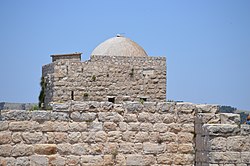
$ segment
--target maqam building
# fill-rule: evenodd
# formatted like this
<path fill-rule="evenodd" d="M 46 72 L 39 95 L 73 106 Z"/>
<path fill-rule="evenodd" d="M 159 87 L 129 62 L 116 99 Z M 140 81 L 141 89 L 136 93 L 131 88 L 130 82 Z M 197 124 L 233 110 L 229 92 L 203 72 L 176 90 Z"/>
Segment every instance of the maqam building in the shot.
<path fill-rule="evenodd" d="M 166 101 L 166 57 L 156 57 L 148 56 L 143 48 L 133 41 L 123 36 L 118 35 L 105 41 L 96 47 L 91 54 L 90 60 L 81 62 L 81 53 L 51 55 L 52 59 L 52 63 L 43 66 L 42 71 L 42 75 L 46 83 L 45 94 L 45 106 L 52 102 L 63 102 L 71 100 L 80 101 L 109 101 L 115 103 L 120 103 L 123 101 Z"/>

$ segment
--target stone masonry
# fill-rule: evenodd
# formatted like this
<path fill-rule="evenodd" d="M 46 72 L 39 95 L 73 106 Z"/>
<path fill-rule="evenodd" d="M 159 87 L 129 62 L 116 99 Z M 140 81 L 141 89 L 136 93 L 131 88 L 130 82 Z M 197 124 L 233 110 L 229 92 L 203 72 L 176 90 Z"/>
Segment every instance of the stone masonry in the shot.
<path fill-rule="evenodd" d="M 63 59 L 57 58 L 55 60 L 56 55 L 53 56 L 53 62 L 47 65 L 43 66 L 43 76 L 46 82 L 45 101 L 46 106 L 51 102 L 65 102 L 70 100 L 81 101 L 107 101 L 113 98 L 115 103 L 120 103 L 123 101 L 137 101 L 144 100 L 153 102 L 156 101 L 166 101 L 166 57 L 131 57 L 109 56 L 91 56 L 91 59 L 87 61 L 81 62 L 78 54 L 72 54 L 71 56 L 67 54 L 66 58 L 62 55 L 58 55 L 59 57 L 63 57 Z"/>

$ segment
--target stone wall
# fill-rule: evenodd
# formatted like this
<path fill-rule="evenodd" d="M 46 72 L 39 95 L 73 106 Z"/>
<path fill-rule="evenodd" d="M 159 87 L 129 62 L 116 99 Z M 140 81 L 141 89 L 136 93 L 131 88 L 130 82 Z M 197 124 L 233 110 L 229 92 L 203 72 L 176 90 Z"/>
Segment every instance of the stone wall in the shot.
<path fill-rule="evenodd" d="M 125 102 L 122 104 L 115 104 L 108 102 L 73 102 L 52 105 L 54 110 L 48 111 L 32 111 L 16 110 L 2 111 L 0 125 L 0 157 L 1 165 L 64 165 L 132 165 L 136 166 L 141 165 L 194 165 L 195 160 L 194 127 L 194 116 L 197 109 L 195 105 L 186 103 L 146 102 L 142 103 L 138 102 Z M 213 107 L 202 107 L 198 108 L 208 110 Z"/>
<path fill-rule="evenodd" d="M 217 114 L 213 112 L 208 113 L 198 113 L 196 117 L 195 123 L 196 141 L 196 165 L 201 166 L 206 166 L 210 165 L 215 166 L 225 165 L 240 166 L 246 166 L 250 165 L 250 125 L 240 125 L 240 114 L 224 113 Z"/>
<path fill-rule="evenodd" d="M 43 66 L 43 75 L 45 78 L 47 84 L 45 100 L 45 106 L 50 102 L 65 102 L 70 100 L 81 101 L 108 101 L 108 98 L 115 98 L 115 103 L 120 103 L 123 101 L 140 101 L 140 99 L 145 99 L 152 102 L 157 101 L 166 101 L 166 57 L 124 57 L 96 56 L 92 56 L 90 60 L 83 62 L 76 62 L 69 60 L 59 60 L 47 65 Z"/>

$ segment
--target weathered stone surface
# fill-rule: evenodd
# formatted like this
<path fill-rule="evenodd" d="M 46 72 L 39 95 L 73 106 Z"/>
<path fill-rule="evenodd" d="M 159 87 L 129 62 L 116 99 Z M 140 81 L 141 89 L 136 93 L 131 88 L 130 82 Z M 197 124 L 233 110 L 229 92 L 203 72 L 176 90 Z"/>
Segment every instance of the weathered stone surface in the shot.
<path fill-rule="evenodd" d="M 135 112 L 139 112 L 143 109 L 143 105 L 141 103 L 137 102 L 125 102 L 123 105 L 126 111 L 133 113 Z"/>
<path fill-rule="evenodd" d="M 176 165 L 193 165 L 194 163 L 194 155 L 192 154 L 175 154 L 174 157 L 173 164 Z"/>
<path fill-rule="evenodd" d="M 51 114 L 51 112 L 49 111 L 32 111 L 31 116 L 32 116 L 32 120 L 40 122 L 46 121 L 50 120 Z"/>
<path fill-rule="evenodd" d="M 92 163 L 97 164 L 101 164 L 103 162 L 103 158 L 99 155 L 84 155 L 82 156 L 81 157 L 81 161 L 80 162 L 81 164 L 88 163 L 88 164 Z"/>
<path fill-rule="evenodd" d="M 30 159 L 27 157 L 18 157 L 17 159 L 16 157 L 15 164 L 17 166 L 30 166 Z"/>
<path fill-rule="evenodd" d="M 191 143 L 187 143 L 189 144 L 179 144 L 178 147 L 178 152 L 183 154 L 188 153 L 189 153 L 193 154 L 194 150 L 193 144 Z"/>
<path fill-rule="evenodd" d="M 128 124 L 125 122 L 119 122 L 119 127 L 120 131 L 126 131 L 128 128 Z"/>
<path fill-rule="evenodd" d="M 105 131 L 115 131 L 117 126 L 116 123 L 112 122 L 104 122 L 103 127 Z"/>
<path fill-rule="evenodd" d="M 25 110 L 1 110 L 1 119 L 4 120 L 10 120 L 25 121 L 30 120 L 31 116 L 30 117 L 30 112 L 29 112 Z"/>
<path fill-rule="evenodd" d="M 48 143 L 53 143 L 51 144 L 58 143 L 68 142 L 68 134 L 64 132 L 47 132 L 45 135 Z"/>
<path fill-rule="evenodd" d="M 15 143 L 20 143 L 22 140 L 23 142 L 22 133 L 20 132 L 14 132 L 12 135 L 12 141 Z"/>
<path fill-rule="evenodd" d="M 61 143 L 63 144 L 58 144 L 57 147 L 57 152 L 61 155 L 70 155 L 72 152 L 72 145 L 68 143 Z"/>
<path fill-rule="evenodd" d="M 119 131 L 112 131 L 108 132 L 108 141 L 111 142 L 117 141 L 121 140 L 121 132 Z"/>
<path fill-rule="evenodd" d="M 160 144 L 152 143 L 146 142 L 148 143 L 143 143 L 143 150 L 145 154 L 157 154 L 161 153 L 165 151 L 166 145 L 164 144 Z"/>
<path fill-rule="evenodd" d="M 80 164 L 80 156 L 71 155 L 67 155 L 66 158 L 66 165 L 73 166 Z"/>
<path fill-rule="evenodd" d="M 34 149 L 32 145 L 18 144 L 19 145 L 15 145 L 12 150 L 11 153 L 12 156 L 14 157 L 25 156 L 29 156 L 33 154 L 34 153 Z"/>
<path fill-rule="evenodd" d="M 138 131 L 140 128 L 140 123 L 138 122 L 132 122 L 128 123 L 127 129 L 131 131 Z"/>
<path fill-rule="evenodd" d="M 76 143 L 78 144 L 74 144 L 72 147 L 72 154 L 74 155 L 78 155 L 78 156 L 82 155 L 87 154 L 88 150 L 88 148 L 87 144 L 81 143 Z"/>
<path fill-rule="evenodd" d="M 132 143 L 126 142 L 128 143 L 123 143 L 119 144 L 119 152 L 125 154 L 131 154 L 136 152 L 134 146 L 134 144 Z"/>
<path fill-rule="evenodd" d="M 56 144 L 36 144 L 34 147 L 34 151 L 36 154 L 43 155 L 50 155 L 55 154 L 57 153 L 57 149 Z"/>
<path fill-rule="evenodd" d="M 154 131 L 159 132 L 167 132 L 168 130 L 168 125 L 164 123 L 155 123 L 153 127 L 154 129 Z"/>
<path fill-rule="evenodd" d="M 231 136 L 233 137 L 228 137 L 226 143 L 225 141 L 224 146 L 228 147 L 227 148 L 227 150 L 232 151 L 238 152 L 243 151 L 250 151 L 250 142 L 249 137 L 239 136 Z"/>
<path fill-rule="evenodd" d="M 106 142 L 107 138 L 107 136 L 106 132 L 102 131 L 98 131 L 97 133 L 96 131 L 95 138 L 95 142 Z"/>
<path fill-rule="evenodd" d="M 178 138 L 178 142 L 181 143 L 192 143 L 194 140 L 194 134 L 185 132 L 181 132 L 177 134 Z"/>
<path fill-rule="evenodd" d="M 30 162 L 31 166 L 44 166 L 49 164 L 49 161 L 47 157 L 42 155 L 33 155 L 28 158 L 30 158 Z"/>
<path fill-rule="evenodd" d="M 145 142 L 149 141 L 149 136 L 147 132 L 138 132 L 135 136 L 135 142 Z"/>
<path fill-rule="evenodd" d="M 78 132 L 87 131 L 87 123 L 85 122 L 73 122 L 69 123 L 69 130 L 74 132 Z"/>
<path fill-rule="evenodd" d="M 174 142 L 170 142 L 172 143 L 167 143 L 166 146 L 166 152 L 171 153 L 176 153 L 178 150 L 179 144 Z"/>
<path fill-rule="evenodd" d="M 240 124 L 240 116 L 239 114 L 229 113 L 220 113 L 221 123 L 224 124 Z"/>
<path fill-rule="evenodd" d="M 177 140 L 177 135 L 175 133 L 169 132 L 164 132 L 166 133 L 161 133 L 159 134 L 159 138 L 158 143 L 159 141 L 168 143 L 172 142 L 176 142 Z"/>
<path fill-rule="evenodd" d="M 0 144 L 6 144 L 10 143 L 12 139 L 11 132 L 3 131 L 4 132 L 0 132 Z"/>
<path fill-rule="evenodd" d="M 153 130 L 153 124 L 151 123 L 141 123 L 140 126 L 140 131 L 148 132 L 152 132 Z"/>
<path fill-rule="evenodd" d="M 70 132 L 69 131 L 68 136 L 69 143 L 73 144 L 79 142 L 81 137 L 81 133 L 79 132 Z"/>
<path fill-rule="evenodd" d="M 42 132 L 36 132 L 32 133 L 28 132 L 23 132 L 22 135 L 22 137 L 26 144 L 33 144 L 37 143 L 42 142 L 43 138 L 43 136 Z M 44 139 L 43 143 L 45 141 Z"/>
<path fill-rule="evenodd" d="M 16 122 L 10 122 L 9 126 L 9 130 L 14 131 L 29 131 L 36 130 L 38 128 L 39 124 L 37 122 L 31 121 L 18 121 Z"/>
<path fill-rule="evenodd" d="M 209 154 L 209 158 L 211 163 L 220 163 L 227 164 L 236 163 L 240 163 L 241 161 L 240 152 L 210 152 Z"/>
<path fill-rule="evenodd" d="M 242 163 L 244 163 L 248 165 L 250 164 L 250 152 L 248 151 L 246 152 L 241 152 L 241 155 Z"/>
<path fill-rule="evenodd" d="M 211 151 L 212 150 L 216 151 L 214 150 L 221 151 L 226 151 L 227 147 L 227 139 L 223 137 L 215 137 L 217 138 L 211 139 L 209 147 L 209 150 L 211 147 Z M 202 143 L 204 143 L 203 141 Z M 206 148 L 205 150 L 207 150 Z"/>
<path fill-rule="evenodd" d="M 165 154 L 160 154 L 157 158 L 157 162 L 160 164 L 168 164 L 168 165 L 172 164 L 173 160 L 173 154 L 171 153 L 163 153 Z"/>
<path fill-rule="evenodd" d="M 7 130 L 9 126 L 9 122 L 7 121 L 0 121 L 0 131 L 2 131 Z"/>
<path fill-rule="evenodd" d="M 123 133 L 122 134 L 122 140 L 129 142 L 134 142 L 136 132 L 132 131 L 127 131 Z"/>
<path fill-rule="evenodd" d="M 62 166 L 66 165 L 66 159 L 65 158 L 58 155 L 52 155 L 48 157 L 49 163 L 50 166 Z"/>
<path fill-rule="evenodd" d="M 137 115 L 135 114 L 125 114 L 124 117 L 124 121 L 127 122 L 137 122 Z"/>
<path fill-rule="evenodd" d="M 103 122 L 108 122 L 106 121 L 114 122 L 118 122 L 123 121 L 123 117 L 119 114 L 116 112 L 102 112 L 98 113 L 98 119 Z"/>
<path fill-rule="evenodd" d="M 11 155 L 13 147 L 11 145 L 7 144 L 5 145 L 0 145 L 0 156 L 5 157 L 7 157 Z"/>
<path fill-rule="evenodd" d="M 57 120 L 58 121 L 69 121 L 70 117 L 69 119 L 69 114 L 64 112 L 51 112 L 51 120 L 53 121 Z"/>
<path fill-rule="evenodd" d="M 204 134 L 214 136 L 219 136 L 234 135 L 238 135 L 236 134 L 240 133 L 240 130 L 238 126 L 238 125 L 222 124 L 206 124 L 204 125 L 203 126 Z"/>
<path fill-rule="evenodd" d="M 88 127 L 89 131 L 93 132 L 102 131 L 103 129 L 103 124 L 100 122 L 91 122 Z"/>
<path fill-rule="evenodd" d="M 127 155 L 126 161 L 126 165 L 133 166 L 139 166 L 146 165 L 144 163 L 143 156 L 144 155 Z"/>

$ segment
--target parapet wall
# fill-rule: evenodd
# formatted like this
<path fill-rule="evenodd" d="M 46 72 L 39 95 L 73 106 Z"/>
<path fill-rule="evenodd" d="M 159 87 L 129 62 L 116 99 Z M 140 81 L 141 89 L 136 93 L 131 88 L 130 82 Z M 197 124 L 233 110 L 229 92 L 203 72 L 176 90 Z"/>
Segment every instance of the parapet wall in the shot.
<path fill-rule="evenodd" d="M 108 101 L 108 97 L 115 98 L 115 103 L 121 103 L 124 101 L 140 101 L 140 98 L 144 98 L 148 101 L 153 102 L 166 101 L 166 57 L 121 57 L 117 56 L 113 57 L 109 56 L 92 56 L 90 60 L 82 62 L 77 62 L 69 60 L 59 60 L 47 65 L 43 66 L 43 76 L 45 77 L 46 85 L 45 106 L 50 102 L 65 102 L 70 100 L 81 101 Z"/>
<path fill-rule="evenodd" d="M 69 102 L 64 104 L 55 104 L 52 111 L 31 111 L 16 110 L 2 111 L 0 125 L 0 157 L 2 165 L 14 164 L 25 165 L 101 165 L 193 165 L 195 157 L 194 130 L 194 122 L 195 106 L 191 104 L 187 104 L 144 102 L 143 104 L 138 102 L 126 102 L 122 104 L 115 104 L 108 102 Z"/>
<path fill-rule="evenodd" d="M 250 125 L 239 125 L 239 115 L 235 114 L 218 113 L 218 107 L 214 105 L 198 105 L 186 103 L 162 102 L 125 102 L 121 104 L 114 104 L 110 102 L 100 102 L 92 101 L 80 102 L 72 101 L 65 103 L 58 103 L 53 105 L 53 110 L 47 111 L 2 110 L 0 118 L 0 165 L 80 165 L 84 166 L 88 165 L 129 165 L 133 166 L 144 165 L 153 165 L 157 166 L 174 165 L 184 165 L 189 166 L 196 165 L 207 166 L 205 165 L 214 166 L 228 165 L 237 166 L 246 166 L 250 164 Z"/>
<path fill-rule="evenodd" d="M 224 113 L 217 114 L 211 113 L 198 113 L 195 120 L 196 145 L 196 166 L 208 166 L 212 165 L 214 166 L 227 165 L 246 166 L 250 165 L 250 125 L 240 125 L 240 114 Z"/>

